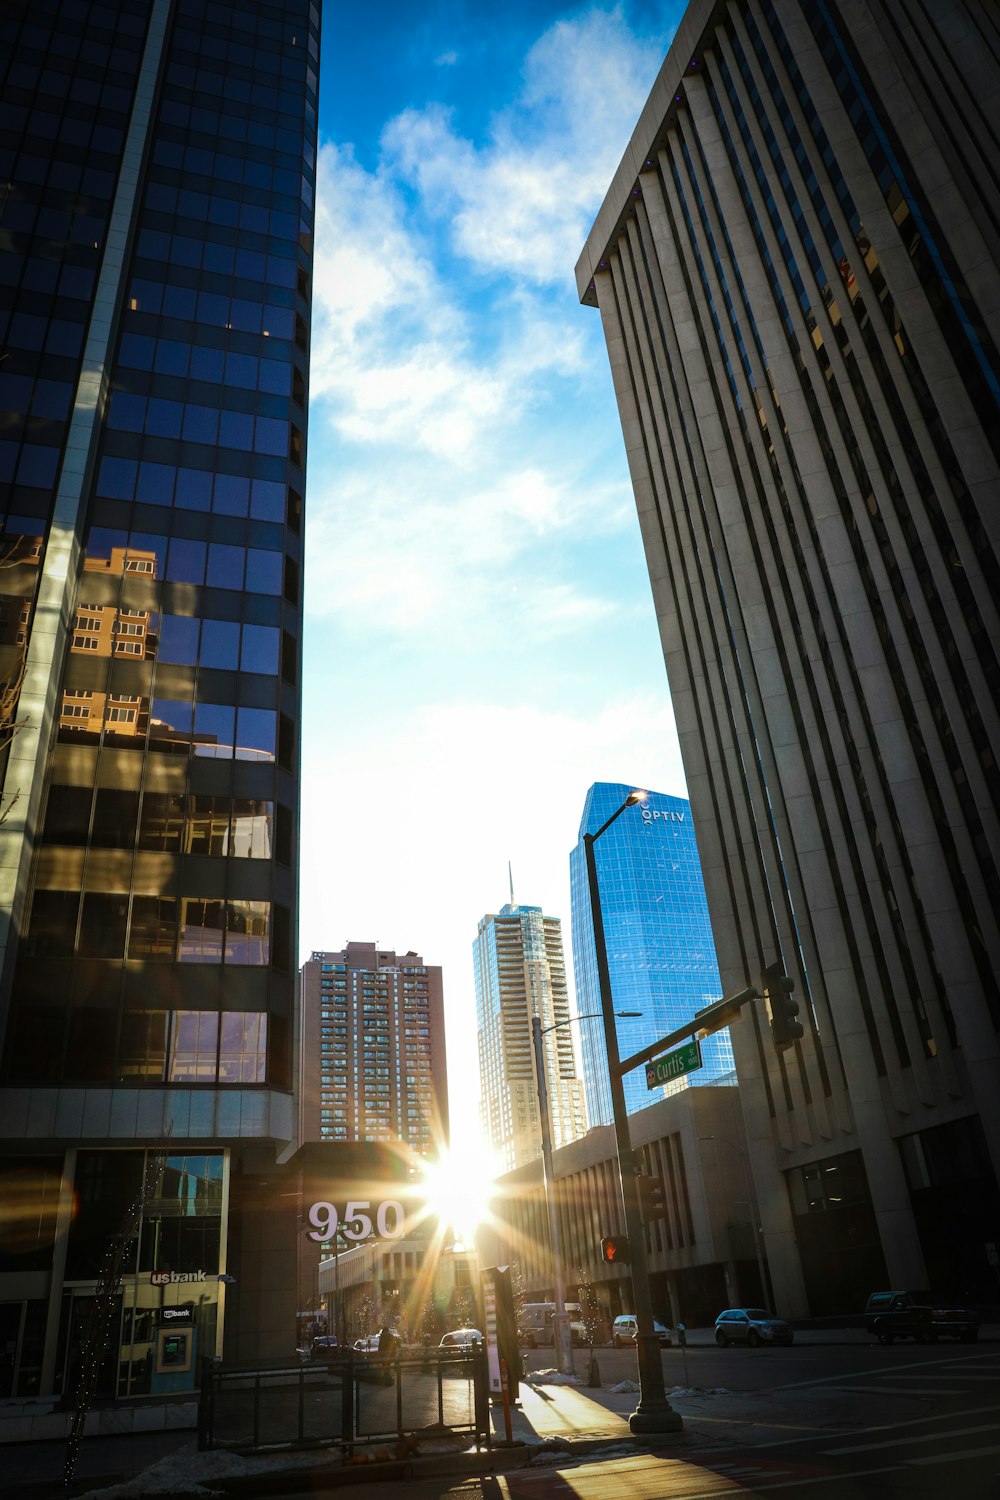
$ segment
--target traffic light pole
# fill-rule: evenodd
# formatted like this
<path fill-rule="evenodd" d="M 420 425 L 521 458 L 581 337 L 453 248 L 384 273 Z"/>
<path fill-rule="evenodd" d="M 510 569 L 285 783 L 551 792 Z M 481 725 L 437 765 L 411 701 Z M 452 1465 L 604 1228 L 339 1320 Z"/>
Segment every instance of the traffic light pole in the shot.
<path fill-rule="evenodd" d="M 638 1187 L 623 1086 L 594 847 L 596 840 L 628 805 L 628 801 L 594 834 L 583 835 L 587 871 L 603 1025 L 608 1059 L 611 1097 L 625 1220 L 631 1262 L 640 1394 L 636 1410 L 629 1417 L 630 1431 L 640 1434 L 678 1432 L 683 1428 L 681 1416 L 671 1407 L 665 1392 L 659 1339 L 655 1334 L 644 1230 L 639 1210 Z"/>

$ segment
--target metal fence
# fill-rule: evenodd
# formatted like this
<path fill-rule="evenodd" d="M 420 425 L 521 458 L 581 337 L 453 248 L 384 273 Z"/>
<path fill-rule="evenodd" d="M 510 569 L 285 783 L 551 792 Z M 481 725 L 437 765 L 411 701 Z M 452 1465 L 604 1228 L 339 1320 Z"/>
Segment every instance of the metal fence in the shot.
<path fill-rule="evenodd" d="M 477 1344 L 465 1348 L 438 1348 L 390 1358 L 362 1354 L 350 1348 L 333 1351 L 323 1361 L 236 1369 L 203 1361 L 198 1419 L 199 1449 L 221 1448 L 248 1452 L 338 1445 L 348 1455 L 356 1445 L 405 1438 L 445 1439 L 451 1436 L 469 1439 L 478 1447 L 490 1445 L 489 1391 L 485 1350 Z"/>

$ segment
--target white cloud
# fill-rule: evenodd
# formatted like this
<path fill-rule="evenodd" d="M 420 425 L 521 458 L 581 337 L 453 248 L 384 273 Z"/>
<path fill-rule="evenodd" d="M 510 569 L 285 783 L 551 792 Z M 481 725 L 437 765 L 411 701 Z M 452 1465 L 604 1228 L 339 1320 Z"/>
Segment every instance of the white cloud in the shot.
<path fill-rule="evenodd" d="M 585 366 L 586 327 L 569 328 L 524 292 L 510 292 L 483 316 L 462 305 L 459 289 L 446 283 L 412 221 L 406 197 L 387 172 L 367 173 L 348 150 L 328 143 L 320 152 L 311 375 L 311 397 L 325 402 L 339 433 L 357 442 L 399 443 L 461 462 L 500 427 L 507 428 L 531 403 L 545 378 L 578 375 Z"/>
<path fill-rule="evenodd" d="M 663 37 L 639 41 L 628 28 L 620 7 L 610 11 L 592 10 L 575 19 L 558 21 L 533 45 L 525 60 L 521 94 L 494 118 L 488 143 L 480 148 L 455 132 L 451 115 L 437 104 L 405 112 L 387 125 L 382 141 L 392 170 L 418 189 L 427 210 L 449 218 L 456 249 L 480 267 L 538 283 L 569 282 L 592 218 L 620 160 L 663 55 Z"/>
<path fill-rule="evenodd" d="M 336 616 L 346 625 L 373 633 L 411 633 L 416 629 L 449 637 L 453 650 L 481 649 L 503 632 L 529 625 L 536 640 L 607 617 L 619 607 L 599 590 L 554 577 L 550 551 L 556 539 L 573 539 L 581 526 L 592 535 L 614 533 L 633 512 L 625 479 L 617 487 L 598 482 L 585 486 L 536 468 L 511 466 L 491 476 L 456 474 L 441 466 L 412 463 L 374 477 L 358 471 L 324 484 L 322 475 L 311 484 L 306 605 L 310 616 Z"/>

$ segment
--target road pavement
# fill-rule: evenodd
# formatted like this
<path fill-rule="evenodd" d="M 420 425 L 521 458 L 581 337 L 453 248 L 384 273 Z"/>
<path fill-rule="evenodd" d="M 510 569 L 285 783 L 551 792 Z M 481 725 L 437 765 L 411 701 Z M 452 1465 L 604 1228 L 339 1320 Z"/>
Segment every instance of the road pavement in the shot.
<path fill-rule="evenodd" d="M 536 1445 L 536 1456 L 529 1469 L 476 1479 L 411 1479 L 402 1487 L 408 1500 L 651 1500 L 787 1494 L 817 1500 L 994 1500 L 1000 1498 L 1000 1337 L 974 1346 L 897 1344 L 887 1349 L 862 1336 L 837 1344 L 800 1339 L 791 1349 L 719 1350 L 707 1339 L 686 1352 L 663 1350 L 664 1383 L 685 1423 L 681 1442 L 637 1451 L 626 1424 L 637 1398 L 634 1389 L 616 1392 L 613 1385 L 635 1376 L 635 1351 L 599 1350 L 602 1389 L 552 1384 L 538 1369 L 551 1361 L 551 1351 L 536 1351 L 529 1360 L 535 1372 L 513 1417 L 518 1434 Z M 44 1500 L 59 1493 L 63 1445 L 35 1444 L 0 1451 L 4 1500 Z M 81 1475 L 110 1479 L 136 1473 L 173 1443 L 193 1444 L 193 1434 L 154 1434 L 145 1439 L 95 1439 L 82 1445 Z M 298 1494 L 323 1494 L 321 1483 L 305 1489 L 302 1476 L 275 1473 L 273 1493 L 290 1500 Z M 401 1495 L 400 1484 L 366 1484 L 365 1500 Z M 503 1413 L 494 1410 L 494 1428 L 503 1435 Z"/>

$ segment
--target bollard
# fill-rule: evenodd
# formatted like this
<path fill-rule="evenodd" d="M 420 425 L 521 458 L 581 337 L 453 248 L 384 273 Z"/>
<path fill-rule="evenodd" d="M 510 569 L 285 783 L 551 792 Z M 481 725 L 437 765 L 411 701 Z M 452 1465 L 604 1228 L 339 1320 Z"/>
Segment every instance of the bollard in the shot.
<path fill-rule="evenodd" d="M 500 1364 L 500 1372 L 501 1390 L 505 1428 L 505 1440 L 509 1445 L 512 1441 L 512 1431 L 508 1380 L 506 1360 L 501 1357 Z"/>

